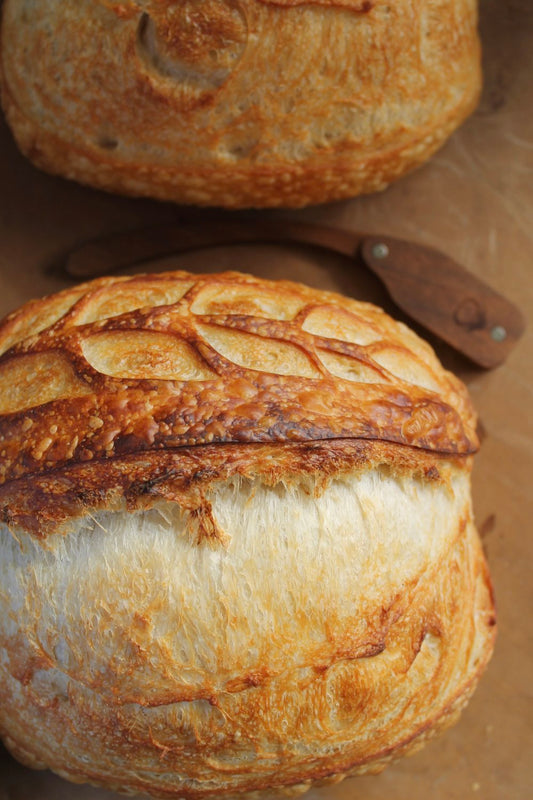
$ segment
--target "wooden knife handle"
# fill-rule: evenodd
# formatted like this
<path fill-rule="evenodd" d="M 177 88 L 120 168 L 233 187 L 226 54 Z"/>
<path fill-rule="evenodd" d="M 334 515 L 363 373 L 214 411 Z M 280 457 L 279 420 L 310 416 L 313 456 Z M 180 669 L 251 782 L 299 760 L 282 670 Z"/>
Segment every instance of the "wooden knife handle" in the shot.
<path fill-rule="evenodd" d="M 234 219 L 220 216 L 213 218 L 179 220 L 173 224 L 133 230 L 86 242 L 71 251 L 65 259 L 63 269 L 69 277 L 79 280 L 91 279 L 108 274 L 145 262 L 192 250 L 228 245 L 271 243 L 280 245 L 287 244 L 305 244 L 337 252 L 354 258 L 362 241 L 361 235 L 340 229 L 288 220 L 265 221 L 253 219 Z"/>
<path fill-rule="evenodd" d="M 411 317 L 482 367 L 494 368 L 503 362 L 524 331 L 525 323 L 523 315 L 517 307 L 443 253 L 428 247 L 389 237 L 369 237 L 361 245 L 361 255 L 365 264 L 380 278 L 395 303 Z"/>

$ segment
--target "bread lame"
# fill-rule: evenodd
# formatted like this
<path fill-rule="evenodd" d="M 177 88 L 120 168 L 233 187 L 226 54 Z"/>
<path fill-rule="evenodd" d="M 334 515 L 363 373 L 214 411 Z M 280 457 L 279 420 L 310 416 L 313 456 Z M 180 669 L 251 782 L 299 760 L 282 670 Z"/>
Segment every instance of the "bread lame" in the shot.
<path fill-rule="evenodd" d="M 268 223 L 249 220 L 237 222 L 225 219 L 211 224 L 187 222 L 125 232 L 85 243 L 67 255 L 64 267 L 69 276 L 78 279 L 87 279 L 111 273 L 134 264 L 189 250 L 220 245 L 254 243 L 296 243 L 316 246 L 334 251 L 351 258 L 370 269 L 383 283 L 392 299 L 407 315 L 483 368 L 495 368 L 504 362 L 524 331 L 525 323 L 521 311 L 512 303 L 469 272 L 448 256 L 433 248 L 387 236 L 368 235 L 335 228 L 285 220 Z"/>

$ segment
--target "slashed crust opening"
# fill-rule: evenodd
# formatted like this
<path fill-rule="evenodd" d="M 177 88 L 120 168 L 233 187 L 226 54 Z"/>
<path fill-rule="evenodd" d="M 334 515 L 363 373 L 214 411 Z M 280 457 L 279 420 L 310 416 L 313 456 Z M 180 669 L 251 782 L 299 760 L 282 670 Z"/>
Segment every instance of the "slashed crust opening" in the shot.
<path fill-rule="evenodd" d="M 94 460 L 12 480 L 0 487 L 0 520 L 12 530 L 20 527 L 39 538 L 61 531 L 68 533 L 68 521 L 102 510 L 131 512 L 152 507 L 159 501 L 177 502 L 184 510 L 210 521 L 209 494 L 216 484 L 235 477 L 260 479 L 268 486 L 289 485 L 311 479 L 314 493 L 321 494 L 331 479 L 347 473 L 379 468 L 429 481 L 447 482 L 450 469 L 472 469 L 472 454 L 451 455 L 381 440 L 332 439 L 298 443 L 249 443 L 209 444 L 130 454 L 121 458 Z"/>

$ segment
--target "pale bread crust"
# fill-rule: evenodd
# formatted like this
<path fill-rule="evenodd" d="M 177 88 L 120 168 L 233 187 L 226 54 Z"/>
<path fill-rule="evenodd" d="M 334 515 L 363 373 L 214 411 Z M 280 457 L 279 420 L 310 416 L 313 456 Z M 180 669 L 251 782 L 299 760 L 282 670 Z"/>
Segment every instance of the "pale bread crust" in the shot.
<path fill-rule="evenodd" d="M 236 273 L 201 275 L 181 273 L 101 279 L 25 305 L 0 324 L 0 733 L 16 757 L 33 767 L 49 767 L 68 779 L 158 798 L 259 797 L 264 790 L 290 796 L 349 775 L 376 772 L 456 720 L 491 656 L 495 635 L 492 589 L 471 510 L 470 471 L 476 446 L 475 415 L 463 384 L 441 367 L 432 350 L 413 333 L 371 305 L 293 283 L 267 281 Z"/>
<path fill-rule="evenodd" d="M 91 0 L 5 0 L 1 38 L 0 83 L 4 110 L 21 150 L 39 167 L 105 190 L 190 204 L 236 207 L 298 206 L 326 202 L 379 190 L 429 158 L 476 106 L 481 86 L 480 50 L 477 32 L 477 0 L 315 0 L 303 3 L 284 0 L 184 0 L 180 2 L 95 2 Z"/>

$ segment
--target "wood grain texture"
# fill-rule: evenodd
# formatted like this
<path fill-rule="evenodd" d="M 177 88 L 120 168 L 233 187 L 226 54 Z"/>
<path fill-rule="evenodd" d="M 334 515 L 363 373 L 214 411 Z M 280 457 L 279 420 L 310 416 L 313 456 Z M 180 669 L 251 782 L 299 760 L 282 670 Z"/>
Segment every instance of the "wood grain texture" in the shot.
<path fill-rule="evenodd" d="M 447 253 L 524 309 L 530 327 L 504 366 L 488 373 L 477 370 L 443 345 L 437 344 L 438 355 L 468 383 L 486 432 L 474 473 L 474 501 L 478 525 L 487 532 L 484 540 L 495 585 L 501 633 L 489 671 L 458 726 L 420 754 L 376 777 L 360 778 L 308 793 L 309 800 L 421 800 L 430 797 L 440 800 L 523 800 L 529 796 L 533 779 L 531 760 L 533 707 L 530 688 L 533 665 L 533 646 L 527 625 L 533 606 L 530 566 L 533 559 L 531 476 L 533 465 L 533 343 L 530 324 L 533 317 L 532 261 L 533 87 L 533 8 L 529 0 L 482 0 L 481 31 L 484 47 L 485 90 L 479 110 L 428 165 L 380 195 L 300 212 L 298 218 L 421 241 Z M 7 313 L 25 300 L 65 287 L 65 282 L 44 272 L 44 267 L 80 241 L 126 229 L 175 220 L 177 209 L 161 204 L 112 198 L 39 173 L 19 156 L 5 127 L 0 128 L 0 179 L 5 190 L 0 199 L 0 312 Z M 385 292 L 369 273 L 354 274 L 343 258 L 312 254 L 305 248 L 293 248 L 289 254 L 274 247 L 243 247 L 182 256 L 180 267 L 201 271 L 238 268 L 269 277 L 290 277 L 323 288 L 339 290 L 390 308 Z M 28 770 L 4 754 L 0 758 L 0 799 L 8 800 L 118 800 L 118 796 L 87 787 L 75 787 L 48 773 Z"/>
<path fill-rule="evenodd" d="M 472 274 L 462 269 L 448 256 L 433 249 L 386 236 L 366 238 L 362 246 L 362 255 L 365 262 L 381 279 L 395 303 L 412 318 L 480 366 L 487 368 L 499 366 L 506 358 L 524 331 L 525 321 L 520 310 Z M 375 253 L 381 253 L 380 248 L 385 248 L 378 258 Z"/>

